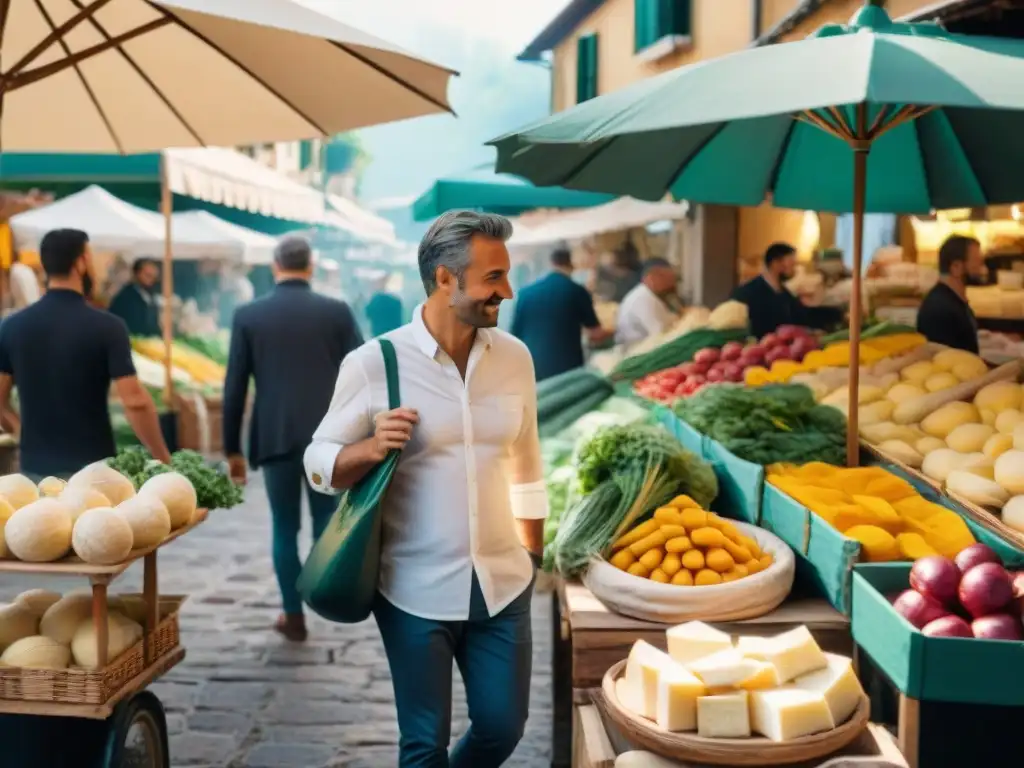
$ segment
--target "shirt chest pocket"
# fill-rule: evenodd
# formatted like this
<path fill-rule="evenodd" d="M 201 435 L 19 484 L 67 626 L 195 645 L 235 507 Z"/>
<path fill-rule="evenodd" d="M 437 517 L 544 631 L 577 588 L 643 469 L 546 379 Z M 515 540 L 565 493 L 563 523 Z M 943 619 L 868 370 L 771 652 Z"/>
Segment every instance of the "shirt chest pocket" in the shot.
<path fill-rule="evenodd" d="M 518 395 L 498 395 L 482 398 L 472 403 L 473 429 L 474 442 L 480 442 L 493 445 L 510 446 L 519 435 L 523 421 L 523 398 Z"/>

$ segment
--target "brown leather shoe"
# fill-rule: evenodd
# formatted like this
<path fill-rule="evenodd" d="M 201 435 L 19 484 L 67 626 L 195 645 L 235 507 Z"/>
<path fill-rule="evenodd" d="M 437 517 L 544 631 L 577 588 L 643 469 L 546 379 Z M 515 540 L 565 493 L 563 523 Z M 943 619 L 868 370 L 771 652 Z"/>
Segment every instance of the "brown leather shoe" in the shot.
<path fill-rule="evenodd" d="M 292 642 L 303 642 L 307 640 L 308 633 L 303 614 L 281 614 L 275 622 L 274 629 L 286 639 Z"/>

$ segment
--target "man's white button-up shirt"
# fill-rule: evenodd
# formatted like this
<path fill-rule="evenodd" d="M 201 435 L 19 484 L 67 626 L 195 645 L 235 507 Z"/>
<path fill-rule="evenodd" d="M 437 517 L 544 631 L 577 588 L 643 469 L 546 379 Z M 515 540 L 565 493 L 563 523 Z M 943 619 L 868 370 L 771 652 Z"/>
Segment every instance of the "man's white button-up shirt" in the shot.
<path fill-rule="evenodd" d="M 422 307 L 416 309 L 411 323 L 385 335 L 396 348 L 402 406 L 417 409 L 420 420 L 402 454 L 382 507 L 384 525 L 379 590 L 393 605 L 410 614 L 432 620 L 467 620 L 474 569 L 491 616 L 496 615 L 526 589 L 533 578 L 533 563 L 520 542 L 514 519 L 543 519 L 548 509 L 538 434 L 534 368 L 528 350 L 519 340 L 497 329 L 478 329 L 464 381 L 454 363 L 440 348 L 422 321 Z M 372 340 L 344 358 L 332 402 L 305 455 L 306 475 L 317 491 L 337 493 L 329 487 L 337 455 L 343 447 L 372 436 L 375 415 L 389 409 L 385 371 L 380 345 Z"/>

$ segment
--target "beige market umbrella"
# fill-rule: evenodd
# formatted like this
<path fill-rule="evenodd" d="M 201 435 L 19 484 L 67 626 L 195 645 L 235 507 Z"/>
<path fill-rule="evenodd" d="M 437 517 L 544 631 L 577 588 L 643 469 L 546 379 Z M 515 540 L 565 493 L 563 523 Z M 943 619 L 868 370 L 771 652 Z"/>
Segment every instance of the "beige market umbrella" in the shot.
<path fill-rule="evenodd" d="M 391 44 L 353 28 L 335 18 L 288 0 L 0 0 L 0 146 L 3 150 L 129 153 L 184 146 L 233 146 L 327 135 L 360 127 L 451 110 L 445 97 L 451 70 L 412 56 Z"/>
<path fill-rule="evenodd" d="M 234 146 L 325 136 L 355 128 L 451 110 L 445 94 L 451 70 L 417 58 L 387 42 L 353 28 L 335 18 L 289 0 L 0 0 L 0 149 L 45 152 L 139 152 L 191 146 Z M 162 206 L 165 217 L 165 332 L 168 401 L 173 393 L 171 374 L 171 196 L 164 171 Z"/>

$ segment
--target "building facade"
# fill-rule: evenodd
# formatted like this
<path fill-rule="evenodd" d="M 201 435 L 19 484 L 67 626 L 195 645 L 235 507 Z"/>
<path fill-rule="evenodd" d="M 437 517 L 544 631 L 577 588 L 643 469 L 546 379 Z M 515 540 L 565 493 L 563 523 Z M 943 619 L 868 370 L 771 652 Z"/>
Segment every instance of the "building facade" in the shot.
<path fill-rule="evenodd" d="M 520 53 L 520 60 L 549 62 L 552 79 L 552 111 L 559 111 L 669 70 L 750 47 L 800 39 L 827 23 L 846 23 L 864 4 L 864 0 L 574 0 Z M 755 208 L 695 206 L 695 215 L 684 238 L 686 246 L 684 273 L 703 282 L 692 294 L 706 304 L 721 300 L 731 287 L 757 270 L 761 255 L 770 243 L 781 240 L 793 243 L 807 257 L 811 249 L 834 244 L 835 217 L 823 214 L 810 221 L 814 214 L 763 206 Z M 894 19 L 942 21 L 952 32 L 1024 37 L 1024 0 L 887 0 L 885 7 Z M 734 273 L 723 278 L 719 264 L 728 257 L 738 266 Z"/>

